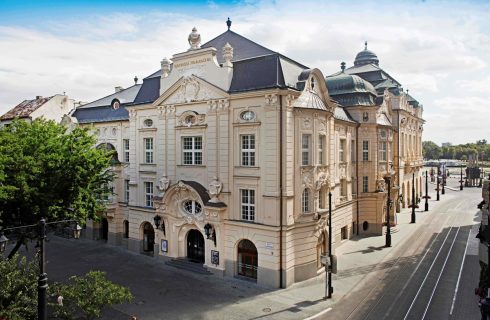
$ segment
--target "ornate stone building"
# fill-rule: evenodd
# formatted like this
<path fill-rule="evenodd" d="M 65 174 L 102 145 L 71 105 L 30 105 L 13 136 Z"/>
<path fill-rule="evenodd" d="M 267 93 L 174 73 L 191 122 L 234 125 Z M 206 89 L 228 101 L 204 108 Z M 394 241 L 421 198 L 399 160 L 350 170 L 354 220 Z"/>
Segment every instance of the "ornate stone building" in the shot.
<path fill-rule="evenodd" d="M 398 165 L 398 117 L 394 107 L 404 94 L 400 91 L 398 97 L 387 89 L 379 90 L 360 76 L 350 74 L 354 67 L 326 79 L 319 69 L 310 68 L 266 48 L 230 30 L 225 32 L 201 46 L 201 37 L 195 28 L 189 36 L 189 50 L 163 59 L 159 70 L 128 89 L 119 89 L 114 93 L 77 109 L 74 115 L 81 125 L 93 127 L 102 146 L 117 151 L 120 164 L 115 166 L 114 196 L 107 200 L 108 210 L 100 222 L 89 222 L 86 232 L 89 237 L 105 239 L 110 243 L 166 259 L 169 264 L 178 265 L 191 260 L 214 274 L 251 278 L 261 285 L 271 287 L 285 287 L 323 272 L 319 257 L 327 251 L 328 193 L 332 193 L 332 220 L 334 248 L 356 233 L 381 235 L 386 215 L 386 193 L 385 178 L 390 177 L 396 182 L 401 171 L 405 174 L 405 161 Z M 414 156 L 420 143 L 413 138 L 409 154 Z"/>

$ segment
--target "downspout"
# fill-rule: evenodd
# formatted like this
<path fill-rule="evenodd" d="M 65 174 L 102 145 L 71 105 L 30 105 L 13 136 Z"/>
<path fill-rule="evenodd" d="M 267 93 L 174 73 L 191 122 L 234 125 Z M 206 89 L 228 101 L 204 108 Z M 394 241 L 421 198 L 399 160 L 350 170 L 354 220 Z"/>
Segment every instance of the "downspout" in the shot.
<path fill-rule="evenodd" d="M 279 197 L 280 201 L 279 210 L 280 223 L 279 238 L 280 242 L 279 243 L 279 263 L 280 267 L 279 272 L 280 288 L 284 288 L 283 283 L 283 222 L 283 110 L 282 97 L 280 94 L 279 99 L 280 108 L 279 119 L 280 132 L 279 151 Z"/>
<path fill-rule="evenodd" d="M 358 123 L 356 127 L 356 178 L 356 187 L 357 197 L 356 202 L 357 200 L 356 213 L 357 217 L 356 218 L 357 223 L 356 230 L 357 235 L 359 235 L 359 226 L 360 226 L 359 222 L 360 214 L 359 210 L 360 200 L 360 195 L 361 193 L 359 187 L 359 151 L 359 147 L 358 149 L 359 143 L 359 131 L 360 123 Z"/>

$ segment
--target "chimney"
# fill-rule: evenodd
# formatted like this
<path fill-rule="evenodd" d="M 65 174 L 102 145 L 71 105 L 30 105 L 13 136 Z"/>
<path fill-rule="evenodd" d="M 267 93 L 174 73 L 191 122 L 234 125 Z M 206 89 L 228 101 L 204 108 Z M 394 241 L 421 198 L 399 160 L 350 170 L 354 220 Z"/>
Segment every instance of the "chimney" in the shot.
<path fill-rule="evenodd" d="M 118 87 L 115 87 L 115 93 L 117 93 L 123 90 L 124 90 L 124 88 L 120 86 L 116 86 Z"/>
<path fill-rule="evenodd" d="M 42 99 L 44 97 L 42 96 L 36 96 L 36 100 Z"/>

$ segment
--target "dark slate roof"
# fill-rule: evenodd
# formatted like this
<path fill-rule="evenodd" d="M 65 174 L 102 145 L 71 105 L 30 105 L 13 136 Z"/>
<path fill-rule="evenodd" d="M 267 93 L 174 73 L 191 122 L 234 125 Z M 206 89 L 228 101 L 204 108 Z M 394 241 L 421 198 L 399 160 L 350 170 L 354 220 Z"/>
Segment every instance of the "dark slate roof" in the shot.
<path fill-rule="evenodd" d="M 258 44 L 253 41 L 246 38 L 230 30 L 228 30 L 209 41 L 201 46 L 201 48 L 206 48 L 213 47 L 217 49 L 217 59 L 220 64 L 224 62 L 222 55 L 222 49 L 228 42 L 233 48 L 233 57 L 232 62 L 266 55 L 274 54 L 275 52 Z"/>
<path fill-rule="evenodd" d="M 334 111 L 334 118 L 337 119 L 349 122 L 357 123 L 350 115 L 342 106 L 337 106 Z"/>
<path fill-rule="evenodd" d="M 226 207 L 226 204 L 225 204 L 221 202 L 209 202 L 210 198 L 206 188 L 199 183 L 195 181 L 186 181 L 182 180 L 182 182 L 193 188 L 199 195 L 202 201 L 205 206 L 218 207 Z"/>
<path fill-rule="evenodd" d="M 134 100 L 134 104 L 150 103 L 156 100 L 160 95 L 160 79 L 159 75 L 158 77 L 151 77 L 153 78 L 148 77 L 143 80 L 142 86 Z"/>
<path fill-rule="evenodd" d="M 419 102 L 410 95 L 407 92 L 406 94 L 407 98 L 407 102 L 414 107 L 419 107 Z"/>
<path fill-rule="evenodd" d="M 0 117 L 0 120 L 8 120 L 16 118 L 24 118 L 29 117 L 32 113 L 55 96 L 50 97 L 38 97 L 32 100 L 25 100 L 20 103 L 16 106 Z"/>
<path fill-rule="evenodd" d="M 79 108 L 74 111 L 73 116 L 76 117 L 79 123 L 86 123 L 105 122 L 125 120 L 129 119 L 128 112 L 123 104 L 117 110 L 115 110 L 110 106 L 102 106 L 87 108 Z"/>
<path fill-rule="evenodd" d="M 326 77 L 325 81 L 331 98 L 344 106 L 372 106 L 376 105 L 376 91 L 370 83 L 357 76 L 344 73 L 341 73 L 335 76 Z"/>

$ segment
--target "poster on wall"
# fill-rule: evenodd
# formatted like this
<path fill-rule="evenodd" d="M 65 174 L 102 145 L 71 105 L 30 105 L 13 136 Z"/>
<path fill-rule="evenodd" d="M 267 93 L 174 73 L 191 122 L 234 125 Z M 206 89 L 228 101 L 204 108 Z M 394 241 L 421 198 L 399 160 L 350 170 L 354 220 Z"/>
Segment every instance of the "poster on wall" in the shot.
<path fill-rule="evenodd" d="M 168 252 L 168 244 L 167 240 L 163 240 L 162 238 L 161 243 L 161 248 L 162 252 Z"/>
<path fill-rule="evenodd" d="M 219 265 L 219 251 L 211 250 L 211 263 L 215 265 Z"/>

